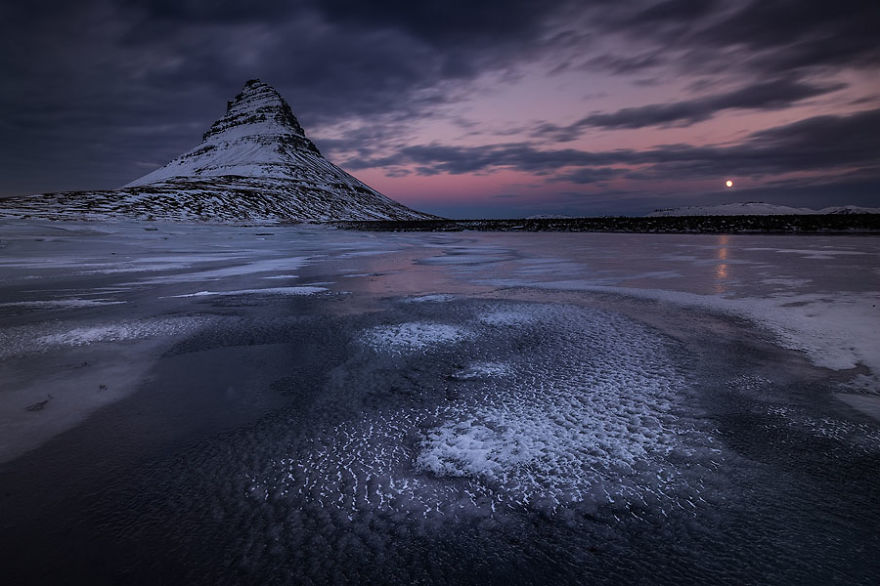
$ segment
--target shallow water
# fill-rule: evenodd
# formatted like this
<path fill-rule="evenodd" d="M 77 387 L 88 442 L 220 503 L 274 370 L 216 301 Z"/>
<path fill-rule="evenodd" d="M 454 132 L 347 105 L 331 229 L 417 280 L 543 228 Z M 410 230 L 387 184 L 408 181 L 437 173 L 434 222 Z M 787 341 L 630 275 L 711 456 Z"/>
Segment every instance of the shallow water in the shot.
<path fill-rule="evenodd" d="M 311 228 L 28 224 L 0 224 L 0 456 L 3 583 L 297 583 L 320 582 L 467 583 L 874 583 L 880 569 L 875 553 L 880 541 L 880 425 L 869 413 L 877 398 L 879 238 L 569 234 L 366 234 Z"/>

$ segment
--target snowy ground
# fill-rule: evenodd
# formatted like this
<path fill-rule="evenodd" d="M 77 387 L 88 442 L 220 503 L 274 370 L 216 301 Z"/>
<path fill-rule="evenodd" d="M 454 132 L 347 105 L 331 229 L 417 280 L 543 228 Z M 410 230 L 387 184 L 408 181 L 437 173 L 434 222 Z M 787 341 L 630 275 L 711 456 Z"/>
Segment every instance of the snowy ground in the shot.
<path fill-rule="evenodd" d="M 354 582 L 439 583 L 873 583 L 878 571 L 880 475 L 880 308 L 880 237 L 834 237 L 569 234 L 392 234 L 348 232 L 316 227 L 249 228 L 147 224 L 66 224 L 5 222 L 0 225 L 0 469 L 3 480 L 0 544 L 14 562 L 1 571 L 4 584 L 52 581 L 250 583 Z"/>

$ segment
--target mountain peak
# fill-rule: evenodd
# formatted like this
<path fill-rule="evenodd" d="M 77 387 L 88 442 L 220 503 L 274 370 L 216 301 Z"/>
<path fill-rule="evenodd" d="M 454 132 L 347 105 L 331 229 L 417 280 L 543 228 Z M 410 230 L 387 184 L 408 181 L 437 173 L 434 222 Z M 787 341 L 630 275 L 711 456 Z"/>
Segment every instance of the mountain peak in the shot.
<path fill-rule="evenodd" d="M 56 219 L 86 218 L 90 219 L 122 217 L 179 221 L 250 222 L 429 219 L 433 216 L 412 210 L 372 189 L 324 158 L 309 139 L 287 103 L 275 89 L 257 78 L 246 82 L 240 93 L 228 102 L 225 115 L 216 121 L 204 135 L 202 143 L 159 168 L 117 190 L 45 194 L 0 200 L 0 216 L 26 216 Z"/>
<path fill-rule="evenodd" d="M 250 79 L 233 99 L 227 102 L 226 113 L 212 124 L 204 135 L 201 144 L 162 167 L 130 183 L 126 187 L 145 185 L 178 178 L 214 177 L 223 176 L 292 178 L 301 176 L 300 172 L 290 166 L 300 168 L 303 156 L 323 158 L 319 150 L 308 137 L 288 104 L 276 89 L 258 79 Z"/>
<path fill-rule="evenodd" d="M 227 110 L 224 116 L 213 123 L 209 130 L 203 136 L 203 141 L 209 143 L 226 142 L 252 136 L 259 136 L 264 140 L 273 139 L 297 149 L 304 149 L 320 155 L 316 146 L 305 136 L 305 132 L 288 104 L 276 89 L 258 79 L 252 79 L 246 82 L 240 93 L 227 103 Z"/>

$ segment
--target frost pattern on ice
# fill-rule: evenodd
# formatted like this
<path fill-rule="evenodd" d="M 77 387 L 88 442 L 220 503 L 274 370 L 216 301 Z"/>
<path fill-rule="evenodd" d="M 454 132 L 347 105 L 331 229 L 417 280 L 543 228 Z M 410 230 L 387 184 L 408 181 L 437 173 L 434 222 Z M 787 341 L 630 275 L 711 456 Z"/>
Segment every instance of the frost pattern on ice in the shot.
<path fill-rule="evenodd" d="M 498 377 L 507 376 L 512 374 L 512 368 L 509 364 L 500 362 L 476 362 L 463 369 L 456 372 L 451 375 L 452 380 L 468 380 L 492 377 Z"/>
<path fill-rule="evenodd" d="M 178 335 L 192 331 L 201 321 L 188 318 L 163 318 L 152 320 L 140 320 L 110 324 L 79 327 L 41 337 L 36 340 L 38 346 L 51 346 L 55 345 L 70 346 L 78 346 L 101 342 L 113 342 L 142 339 L 161 336 L 171 336 Z"/>
<path fill-rule="evenodd" d="M 81 322 L 47 322 L 30 326 L 11 327 L 0 330 L 0 358 L 50 350 L 55 347 L 80 346 L 105 342 L 117 342 L 146 339 L 165 336 L 177 336 L 193 332 L 212 321 L 210 318 L 197 318 L 181 317 L 132 320 L 111 323 L 85 324 Z"/>
<path fill-rule="evenodd" d="M 569 354 L 555 357 L 558 373 L 540 364 L 519 364 L 507 392 L 487 394 L 476 404 L 451 407 L 446 414 L 446 422 L 428 430 L 415 465 L 438 476 L 478 478 L 494 486 L 503 487 L 511 499 L 520 504 L 541 500 L 553 507 L 596 497 L 590 492 L 603 485 L 606 475 L 631 472 L 648 459 L 663 457 L 679 445 L 670 405 L 675 392 L 687 383 L 662 360 L 663 348 L 638 326 L 614 316 L 586 323 L 573 310 L 568 317 L 549 306 L 527 312 L 525 322 L 549 322 L 563 338 Z M 507 313 L 523 317 L 523 311 Z"/>
<path fill-rule="evenodd" d="M 447 324 L 418 322 L 407 323 L 375 327 L 365 332 L 362 338 L 365 344 L 377 351 L 381 351 L 393 353 L 412 352 L 427 349 L 434 346 L 457 343 L 474 338 L 473 332 L 463 328 Z"/>
<path fill-rule="evenodd" d="M 509 420 L 513 425 L 502 423 L 497 419 L 483 423 L 470 419 L 461 422 L 446 424 L 430 431 L 416 462 L 419 467 L 428 470 L 438 476 L 464 477 L 471 476 L 481 476 L 485 478 L 499 477 L 531 460 L 536 454 L 531 437 L 517 435 L 520 426 Z"/>
<path fill-rule="evenodd" d="M 533 510 L 551 514 L 574 507 L 589 512 L 603 506 L 643 506 L 674 501 L 693 507 L 694 489 L 667 459 L 674 453 L 693 462 L 686 474 L 697 474 L 717 453 L 701 426 L 676 414 L 674 401 L 688 382 L 671 363 L 664 342 L 646 328 L 615 314 L 574 308 L 522 304 L 513 309 L 534 318 L 517 328 L 523 336 L 540 332 L 549 342 L 534 345 L 531 353 L 517 355 L 513 363 L 486 361 L 471 363 L 457 382 L 462 396 L 432 408 L 398 408 L 344 421 L 310 439 L 304 451 L 274 460 L 269 473 L 251 478 L 250 495 L 257 499 L 290 498 L 355 514 L 384 512 L 409 520 L 450 515 L 491 515 L 504 510 Z M 440 335 L 447 342 L 460 340 L 463 329 L 437 324 L 407 323 L 370 329 L 365 336 L 382 349 L 398 346 L 414 351 L 427 351 Z M 512 336 L 514 332 L 489 330 L 479 335 Z M 479 313 L 473 327 L 479 327 Z"/>

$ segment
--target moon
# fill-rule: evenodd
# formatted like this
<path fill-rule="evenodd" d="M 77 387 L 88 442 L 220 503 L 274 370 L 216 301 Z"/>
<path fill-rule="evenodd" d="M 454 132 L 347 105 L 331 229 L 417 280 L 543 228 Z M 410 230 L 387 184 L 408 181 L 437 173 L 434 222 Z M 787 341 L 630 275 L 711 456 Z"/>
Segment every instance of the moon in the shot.
<path fill-rule="evenodd" d="M 731 180 L 729 179 L 725 181 L 725 186 L 728 188 L 732 188 L 734 184 L 735 183 Z"/>

